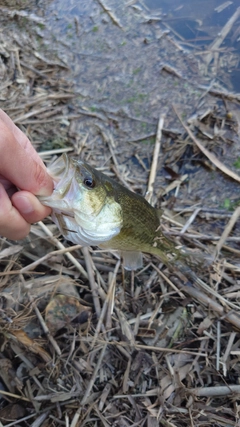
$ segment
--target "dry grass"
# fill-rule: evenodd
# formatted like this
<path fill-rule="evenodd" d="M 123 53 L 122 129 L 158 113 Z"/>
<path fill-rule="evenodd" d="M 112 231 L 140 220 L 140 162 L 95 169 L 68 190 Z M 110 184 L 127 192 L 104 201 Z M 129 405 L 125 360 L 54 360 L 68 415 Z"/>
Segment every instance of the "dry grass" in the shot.
<path fill-rule="evenodd" d="M 193 251 L 202 252 L 209 261 L 207 266 L 197 262 L 195 273 L 198 277 L 198 284 L 184 282 L 178 272 L 171 272 L 157 260 L 145 255 L 144 270 L 130 274 L 122 271 L 120 262 L 114 253 L 70 246 L 59 237 L 58 232 L 49 220 L 33 226 L 30 236 L 23 242 L 18 243 L 0 239 L 0 344 L 0 370 L 1 384 L 0 419 L 3 426 L 70 426 L 115 426 L 180 427 L 239 426 L 239 332 L 240 326 L 239 239 L 236 233 L 240 207 L 233 212 L 187 202 L 186 196 L 177 207 L 176 198 L 186 177 L 173 171 L 172 165 L 183 156 L 190 142 L 193 152 L 204 164 L 205 158 L 187 134 L 166 130 L 161 122 L 156 140 L 156 153 L 160 148 L 162 126 L 164 163 L 171 177 L 171 184 L 161 192 L 165 195 L 163 227 L 166 234 Z M 82 110 L 74 103 L 74 92 L 67 80 L 67 67 L 56 59 L 50 59 L 38 53 L 38 47 L 14 32 L 0 34 L 1 57 L 0 80 L 1 104 L 14 121 L 25 130 L 39 151 L 45 151 L 44 159 L 48 160 L 53 155 L 52 146 L 60 152 L 68 145 L 76 154 L 88 159 L 93 149 L 95 156 L 92 162 L 130 188 L 144 192 L 149 172 L 142 160 L 142 153 L 133 142 L 129 149 L 134 151 L 144 172 L 131 176 L 119 160 L 122 147 L 117 146 L 110 131 L 98 113 Z M 238 122 L 224 112 L 210 109 L 193 123 L 203 144 L 211 151 L 213 144 L 220 145 L 224 134 L 231 131 L 231 141 L 238 137 Z M 78 133 L 78 119 L 87 120 L 92 117 L 98 130 L 95 135 Z M 149 189 L 153 201 L 160 200 L 153 185 L 157 167 L 156 155 L 153 159 Z M 174 189 L 175 197 L 167 197 Z M 211 134 L 221 128 L 222 133 Z"/>

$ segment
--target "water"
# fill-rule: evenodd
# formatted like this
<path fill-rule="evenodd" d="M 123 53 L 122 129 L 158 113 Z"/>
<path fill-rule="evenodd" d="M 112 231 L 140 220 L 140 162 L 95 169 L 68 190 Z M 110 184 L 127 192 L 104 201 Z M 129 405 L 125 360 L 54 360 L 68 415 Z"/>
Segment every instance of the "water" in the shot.
<path fill-rule="evenodd" d="M 153 115 L 157 105 L 169 112 L 170 108 L 169 101 L 179 100 L 179 92 L 185 93 L 186 85 L 191 81 L 208 84 L 213 78 L 229 91 L 239 91 L 240 35 L 237 35 L 240 19 L 232 26 L 231 30 L 219 48 L 219 56 L 207 68 L 205 64 L 206 52 L 226 23 L 236 10 L 238 5 L 238 1 L 232 1 L 221 13 L 215 9 L 224 3 L 218 0 L 167 0 L 147 0 L 140 2 L 123 2 L 104 0 L 106 5 L 116 19 L 116 22 L 106 13 L 98 2 L 93 0 L 66 2 L 62 0 L 56 0 L 45 6 L 46 32 L 51 42 L 66 63 L 70 66 L 83 103 L 93 110 L 102 107 L 126 114 L 126 110 L 136 117 L 145 117 L 147 123 Z M 188 81 L 184 83 L 172 78 L 170 84 L 161 68 L 165 64 L 172 66 Z M 173 48 L 169 39 L 175 38 L 180 50 Z M 168 30 L 169 36 L 163 36 Z"/>

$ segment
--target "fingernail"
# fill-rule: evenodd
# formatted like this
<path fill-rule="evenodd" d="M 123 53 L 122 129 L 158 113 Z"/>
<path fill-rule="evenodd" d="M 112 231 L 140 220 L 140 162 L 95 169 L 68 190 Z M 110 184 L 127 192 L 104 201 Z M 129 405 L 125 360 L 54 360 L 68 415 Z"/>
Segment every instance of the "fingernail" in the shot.
<path fill-rule="evenodd" d="M 17 198 L 17 208 L 21 213 L 26 214 L 33 212 L 34 209 L 31 203 L 27 197 L 21 195 L 20 197 L 20 194 Z"/>

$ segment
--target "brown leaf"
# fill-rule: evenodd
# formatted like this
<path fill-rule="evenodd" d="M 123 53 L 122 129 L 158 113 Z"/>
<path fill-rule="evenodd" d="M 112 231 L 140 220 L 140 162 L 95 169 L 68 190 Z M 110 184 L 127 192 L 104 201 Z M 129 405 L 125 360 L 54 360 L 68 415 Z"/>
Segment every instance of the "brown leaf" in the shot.
<path fill-rule="evenodd" d="M 45 316 L 45 320 L 48 327 L 52 334 L 54 334 L 60 329 L 64 327 L 73 321 L 81 325 L 85 329 L 88 323 L 88 321 L 91 315 L 91 308 L 87 306 L 82 305 L 77 299 L 71 296 L 58 294 L 49 303 L 46 308 Z"/>
<path fill-rule="evenodd" d="M 206 317 L 200 324 L 197 331 L 198 334 L 200 335 L 204 334 L 202 333 L 211 326 L 213 322 L 209 317 Z"/>
<path fill-rule="evenodd" d="M 12 404 L 12 403 L 8 405 L 0 410 L 0 415 L 1 423 L 4 425 L 23 417 L 26 413 L 26 409 L 22 406 L 24 405 L 16 404 Z"/>
<path fill-rule="evenodd" d="M 27 347 L 28 350 L 38 355 L 47 363 L 49 363 L 52 359 L 50 355 L 39 345 L 38 345 L 36 341 L 29 338 L 27 334 L 22 330 L 17 330 L 19 331 L 11 331 L 11 334 L 15 336 L 20 343 L 26 347 Z"/>

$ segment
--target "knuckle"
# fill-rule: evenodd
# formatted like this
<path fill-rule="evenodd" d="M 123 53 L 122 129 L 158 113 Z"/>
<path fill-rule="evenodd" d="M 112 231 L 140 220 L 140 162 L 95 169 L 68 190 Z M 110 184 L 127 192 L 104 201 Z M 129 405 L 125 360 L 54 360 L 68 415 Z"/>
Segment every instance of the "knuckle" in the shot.
<path fill-rule="evenodd" d="M 20 240 L 26 237 L 29 232 L 30 226 L 19 213 L 12 204 L 9 198 L 2 185 L 0 183 L 0 235 L 8 238 L 12 240 Z"/>

